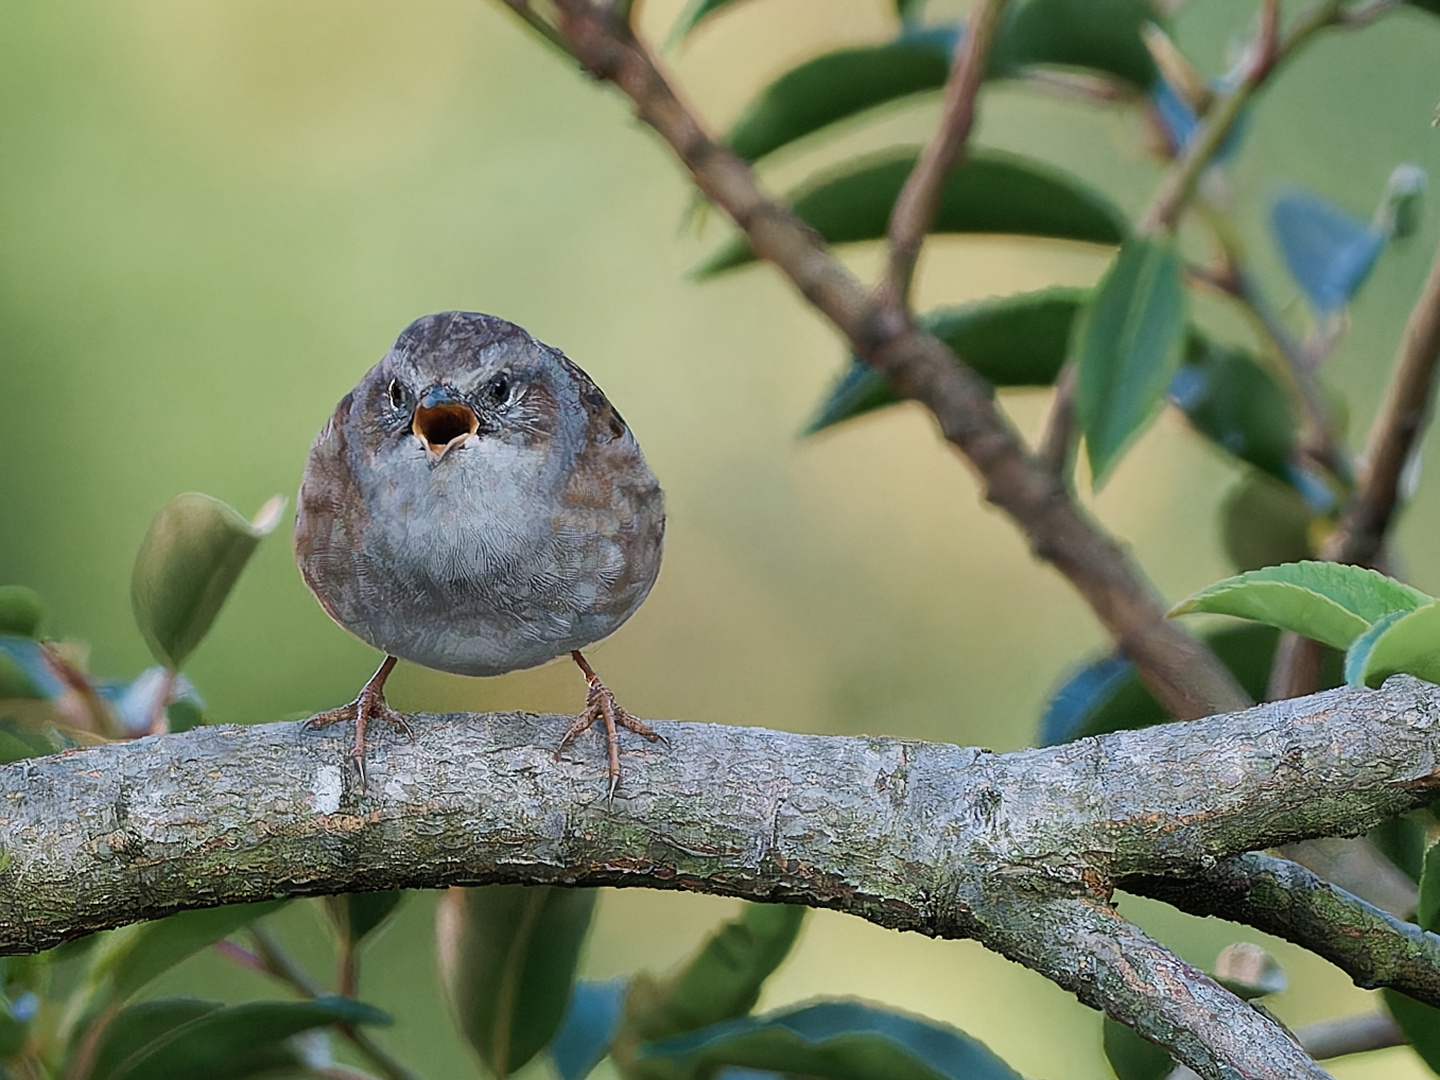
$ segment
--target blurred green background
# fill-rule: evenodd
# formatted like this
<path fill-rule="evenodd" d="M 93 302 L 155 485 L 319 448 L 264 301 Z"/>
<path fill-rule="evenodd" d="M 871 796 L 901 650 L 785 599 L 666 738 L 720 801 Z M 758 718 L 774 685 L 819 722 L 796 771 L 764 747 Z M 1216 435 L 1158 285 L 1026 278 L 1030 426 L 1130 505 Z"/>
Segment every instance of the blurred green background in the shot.
<path fill-rule="evenodd" d="M 970 475 L 915 408 L 894 408 L 801 443 L 795 437 L 844 360 L 837 339 L 770 269 L 752 269 L 700 286 L 685 271 L 727 234 L 714 215 L 687 226 L 690 188 L 666 150 L 631 118 L 624 104 L 542 46 L 497 4 L 471 0 L 71 0 L 8 0 L 0 13 L 0 580 L 37 588 L 47 602 L 46 633 L 88 640 L 100 676 L 129 677 L 150 662 L 128 611 L 129 562 L 152 514 L 176 492 L 198 488 L 251 513 L 273 492 L 294 493 L 310 440 L 338 401 L 415 315 L 455 307 L 501 314 L 565 350 L 595 377 L 631 422 L 670 498 L 667 562 L 648 604 L 591 660 L 637 714 L 811 731 L 878 732 L 1010 749 L 1031 743 L 1040 706 L 1063 671 L 1103 640 L 1085 607 L 978 496 Z M 1299 309 L 1264 232 L 1269 197 L 1302 182 L 1367 218 L 1394 164 L 1415 161 L 1440 178 L 1440 135 L 1429 126 L 1440 89 L 1440 20 L 1405 9 L 1362 33 L 1322 39 L 1262 97 L 1231 178 L 1247 239 L 1276 299 Z M 933 942 L 823 911 L 813 915 L 796 954 L 766 988 L 765 1006 L 825 993 L 857 993 L 958 1024 L 1035 1077 L 1103 1078 L 1098 1017 L 1043 980 L 966 942 Z M 217 720 L 247 723 L 296 716 L 349 700 L 379 658 L 331 624 L 303 588 L 283 534 L 264 544 L 188 670 Z M 1173 599 L 1227 573 L 1213 517 L 1234 469 L 1167 414 L 1129 457 L 1095 506 Z M 767 79 L 823 48 L 881 39 L 894 31 L 889 0 L 766 0 L 738 7 L 669 58 L 696 104 L 723 127 Z M 1159 173 L 1143 154 L 1136 118 L 997 85 L 986 90 L 977 141 L 1061 161 L 1136 213 Z M 417 896 L 369 953 L 361 993 L 400 1019 L 382 1038 L 434 1080 L 475 1075 L 434 989 L 430 895 Z M 1429 212 L 1420 234 L 1387 252 L 1353 309 L 1353 328 L 1326 373 L 1349 398 L 1358 441 L 1438 236 Z M 1107 261 L 1102 250 L 971 238 L 933 241 L 921 268 L 922 305 L 1096 279 Z M 670 965 L 734 907 L 730 901 L 638 890 L 606 893 L 583 969 L 596 976 Z M 577 709 L 583 684 L 568 664 L 491 680 L 462 679 L 401 665 L 390 698 L 402 709 Z M 1367 996 L 1321 962 L 1279 945 L 1294 988 L 1271 1001 L 1289 1023 L 1368 1008 Z M 1256 5 L 1208 0 L 1179 12 L 1177 38 L 1206 72 L 1223 70 Z M 822 163 L 891 138 L 924 139 L 937 113 L 931 102 L 769 167 L 765 179 L 783 190 Z M 1440 592 L 1440 494 L 1423 484 L 1398 533 L 1405 572 L 1420 588 Z M 1127 899 L 1122 908 L 1203 966 L 1230 940 L 1262 937 Z M 236 996 L 272 991 L 240 973 L 215 986 L 217 959 L 198 957 L 154 986 Z M 1403 1049 L 1334 1065 L 1338 1077 L 1423 1076 Z M 304 904 L 283 916 L 291 943 L 319 958 L 323 923 Z M 1046 395 L 1017 393 L 1003 403 L 1026 432 L 1043 422 Z M 680 0 L 655 0 L 641 14 L 653 38 L 664 39 Z M 865 275 L 878 265 L 873 251 L 845 255 Z"/>

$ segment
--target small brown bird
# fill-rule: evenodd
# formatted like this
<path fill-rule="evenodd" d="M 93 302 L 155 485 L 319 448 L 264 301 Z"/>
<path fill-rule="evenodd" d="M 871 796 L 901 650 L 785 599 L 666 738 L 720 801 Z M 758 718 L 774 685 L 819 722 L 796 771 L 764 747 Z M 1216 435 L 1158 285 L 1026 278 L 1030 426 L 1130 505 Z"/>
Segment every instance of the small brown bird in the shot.
<path fill-rule="evenodd" d="M 302 576 L 335 622 L 388 656 L 351 704 L 312 717 L 310 727 L 355 720 L 354 757 L 364 786 L 365 724 L 378 717 L 405 731 L 405 720 L 386 703 L 382 687 L 398 658 L 451 673 L 487 676 L 535 666 L 569 652 L 588 680 L 587 700 L 560 747 L 601 719 L 607 731 L 611 796 L 619 778 L 618 725 L 654 741 L 661 736 L 620 707 L 579 651 L 617 629 L 643 602 L 659 572 L 664 528 L 663 496 L 630 430 L 595 383 L 568 358 L 512 323 L 484 314 L 448 312 L 417 319 L 340 403 L 312 446 L 297 501 L 295 552 Z"/>

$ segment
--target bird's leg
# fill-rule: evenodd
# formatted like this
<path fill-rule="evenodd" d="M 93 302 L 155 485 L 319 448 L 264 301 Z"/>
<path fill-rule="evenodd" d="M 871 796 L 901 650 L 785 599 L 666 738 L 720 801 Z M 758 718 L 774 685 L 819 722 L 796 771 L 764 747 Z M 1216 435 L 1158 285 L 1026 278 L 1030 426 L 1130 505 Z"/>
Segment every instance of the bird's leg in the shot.
<path fill-rule="evenodd" d="M 585 708 L 578 714 L 557 748 L 557 754 L 578 735 L 591 727 L 597 719 L 602 720 L 606 729 L 608 752 L 609 798 L 613 799 L 620 775 L 618 727 L 623 727 L 640 735 L 649 741 L 669 743 L 664 737 L 620 706 L 613 694 L 601 681 L 579 650 L 573 650 L 571 656 L 586 678 L 588 688 Z"/>
<path fill-rule="evenodd" d="M 363 792 L 366 785 L 365 756 L 366 741 L 365 735 L 368 719 L 383 719 L 407 736 L 411 735 L 410 728 L 402 715 L 387 704 L 384 695 L 384 684 L 397 662 L 397 657 L 388 656 L 362 688 L 355 700 L 347 705 L 320 713 L 306 721 L 305 728 L 320 728 L 339 722 L 354 721 L 356 730 L 351 756 L 355 761 Z"/>

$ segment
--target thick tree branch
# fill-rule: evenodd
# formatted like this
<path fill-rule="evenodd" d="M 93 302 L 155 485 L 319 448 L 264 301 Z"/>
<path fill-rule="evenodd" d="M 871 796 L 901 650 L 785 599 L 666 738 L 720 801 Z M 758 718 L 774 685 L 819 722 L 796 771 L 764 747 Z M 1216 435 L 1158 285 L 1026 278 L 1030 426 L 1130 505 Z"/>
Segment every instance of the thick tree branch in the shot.
<path fill-rule="evenodd" d="M 1060 893 L 1103 898 L 1115 880 L 1189 875 L 1231 855 L 1304 837 L 1361 831 L 1440 793 L 1440 687 L 1398 676 L 1379 691 L 1345 689 L 1215 717 L 1006 754 L 895 739 L 810 736 L 701 724 L 660 725 L 674 747 L 627 746 L 625 775 L 613 807 L 605 801 L 605 774 L 592 741 L 551 754 L 567 720 L 526 714 L 465 714 L 416 718 L 414 743 L 396 737 L 375 748 L 368 795 L 349 770 L 344 736 L 304 730 L 299 723 L 207 728 L 16 762 L 0 771 L 0 952 L 29 952 L 77 935 L 183 909 L 278 896 L 508 881 L 677 888 L 835 908 L 899 929 L 988 940 L 997 933 L 996 882 L 1038 899 Z"/>
<path fill-rule="evenodd" d="M 1056 973 L 1050 976 L 1084 1002 L 1133 1027 L 1142 1036 L 1169 1049 L 1175 1058 L 1201 1076 L 1256 1080 L 1297 1080 L 1329 1076 L 1269 1019 L 1203 973 L 1174 955 L 1101 903 L 1077 898 L 1056 901 L 1037 911 L 1032 903 L 1015 921 L 1024 930 L 1010 942 L 1015 952 L 1006 953 L 1032 967 L 1046 966 Z"/>
<path fill-rule="evenodd" d="M 1248 704 L 1248 697 L 1210 650 L 1164 616 L 1165 605 L 1124 547 L 1090 520 L 1049 470 L 1027 451 L 1017 433 L 992 402 L 988 386 L 935 337 L 916 330 L 897 309 L 882 304 L 828 252 L 819 237 L 787 208 L 763 194 L 748 164 L 715 140 L 673 89 L 646 48 L 626 28 L 583 0 L 560 0 L 564 35 L 573 53 L 595 77 L 612 82 L 632 100 L 638 117 L 654 128 L 688 168 L 697 186 L 745 232 L 755 252 L 781 269 L 809 301 L 835 324 L 855 350 L 885 375 L 898 395 L 924 403 L 936 417 L 945 437 L 962 452 L 980 478 L 987 499 L 1006 511 L 1023 528 L 1036 554 L 1055 565 L 1087 600 L 1118 646 L 1134 660 L 1146 684 L 1174 715 L 1191 718 Z"/>
<path fill-rule="evenodd" d="M 1123 888 L 1162 899 L 1191 914 L 1216 916 L 1243 923 L 1305 947 L 1335 964 L 1364 989 L 1390 987 L 1440 1009 L 1440 937 L 1387 913 L 1323 879 L 1296 863 L 1253 852 L 1224 859 L 1199 882 L 1157 878 L 1124 881 Z"/>
<path fill-rule="evenodd" d="M 943 115 L 934 135 L 923 151 L 893 207 L 888 230 L 890 257 L 888 271 L 880 291 L 880 302 L 908 310 L 908 298 L 918 255 L 936 215 L 946 175 L 963 159 L 964 148 L 974 123 L 976 97 L 984 78 L 987 58 L 1007 4 L 1007 0 L 978 0 L 969 13 L 967 28 L 945 89 Z"/>
<path fill-rule="evenodd" d="M 891 739 L 808 736 L 704 724 L 659 724 L 672 746 L 628 748 L 625 781 L 612 805 L 594 740 L 552 754 L 568 718 L 495 713 L 414 718 L 415 742 L 396 736 L 372 748 L 369 789 L 362 793 L 349 764 L 345 737 L 287 724 L 209 728 L 68 752 L 0 767 L 0 953 L 31 952 L 77 935 L 184 909 L 279 896 L 503 882 L 670 887 L 835 908 L 886 926 L 946 937 L 971 937 L 1032 967 L 1170 1047 L 1203 1076 L 1238 1076 L 1236 1061 L 1289 1061 L 1278 1042 L 1256 1057 L 1261 1031 L 1212 999 L 1216 990 L 1108 911 L 1108 895 L 1115 881 L 1205 874 L 1229 855 L 1309 836 L 1360 831 L 1440 794 L 1440 687 L 1399 676 L 1377 691 L 1347 689 L 1214 717 L 1008 754 Z M 1391 981 L 1406 990 L 1435 976 L 1422 955 L 1420 971 Z M 1189 1000 L 1209 1010 L 1187 1020 Z"/>
<path fill-rule="evenodd" d="M 1383 1013 L 1371 1013 L 1318 1022 L 1293 1030 L 1293 1035 L 1308 1055 L 1315 1060 L 1320 1060 L 1403 1045 L 1408 1041 L 1390 1016 Z M 1165 1080 L 1196 1080 L 1196 1073 L 1187 1067 L 1179 1066 L 1169 1073 Z"/>

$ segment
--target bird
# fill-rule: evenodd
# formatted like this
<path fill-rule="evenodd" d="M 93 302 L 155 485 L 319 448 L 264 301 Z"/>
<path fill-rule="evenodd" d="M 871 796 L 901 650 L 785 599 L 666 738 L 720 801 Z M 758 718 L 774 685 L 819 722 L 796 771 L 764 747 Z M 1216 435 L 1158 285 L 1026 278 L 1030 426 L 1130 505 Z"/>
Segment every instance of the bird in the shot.
<path fill-rule="evenodd" d="M 409 725 L 385 700 L 384 685 L 399 658 L 443 672 L 486 677 L 540 665 L 569 653 L 587 681 L 586 702 L 558 745 L 555 754 L 599 720 L 606 729 L 610 799 L 620 778 L 618 726 L 652 741 L 665 741 L 652 728 L 622 708 L 580 651 L 617 630 L 645 600 L 659 572 L 665 528 L 664 495 L 628 425 L 592 379 L 566 355 L 503 318 L 455 310 L 417 318 L 339 404 L 311 446 L 297 501 L 293 548 L 303 580 L 337 625 L 386 655 L 353 702 L 310 718 L 311 729 L 353 720 L 356 734 L 351 752 L 364 790 L 367 723 L 382 719 L 408 735 Z"/>

